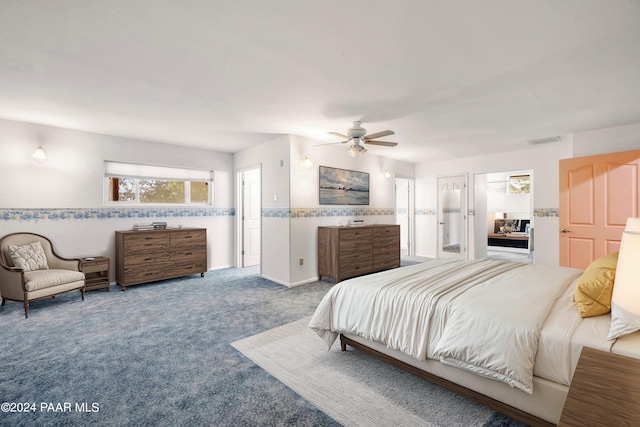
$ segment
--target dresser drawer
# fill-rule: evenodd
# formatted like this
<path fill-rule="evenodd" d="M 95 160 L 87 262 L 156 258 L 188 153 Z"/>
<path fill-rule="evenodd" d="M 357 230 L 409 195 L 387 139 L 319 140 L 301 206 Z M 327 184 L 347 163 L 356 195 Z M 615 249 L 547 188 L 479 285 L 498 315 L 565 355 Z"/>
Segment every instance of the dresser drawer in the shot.
<path fill-rule="evenodd" d="M 399 252 L 398 253 L 398 248 L 394 246 L 390 246 L 392 247 L 386 247 L 374 248 L 372 252 L 373 253 L 373 257 L 377 260 L 379 258 L 393 257 L 398 258 Z"/>
<path fill-rule="evenodd" d="M 147 249 L 151 250 L 168 249 L 170 245 L 169 235 L 165 233 L 160 233 L 148 232 L 148 234 L 143 234 L 143 233 L 134 235 L 126 236 L 123 243 L 124 251 L 128 253 L 134 251 L 138 251 Z"/>
<path fill-rule="evenodd" d="M 358 251 L 350 252 L 345 254 L 341 254 L 339 261 L 340 265 L 343 266 L 352 263 L 356 263 L 362 261 L 370 261 L 372 258 L 372 254 L 371 249 L 367 251 Z"/>
<path fill-rule="evenodd" d="M 341 257 L 346 254 L 369 251 L 370 252 L 373 247 L 372 241 L 368 241 L 348 240 L 341 240 L 339 243 L 340 258 Z"/>
<path fill-rule="evenodd" d="M 390 256 L 388 257 L 384 257 L 376 258 L 373 264 L 373 270 L 381 270 L 393 267 L 400 267 L 400 261 L 397 256 Z"/>
<path fill-rule="evenodd" d="M 400 242 L 399 237 L 385 236 L 378 239 L 374 240 L 374 248 L 379 247 L 390 247 L 392 248 L 398 246 Z"/>
<path fill-rule="evenodd" d="M 341 230 L 340 231 L 339 238 L 341 242 L 344 241 L 360 241 L 371 240 L 373 236 L 373 231 L 369 228 L 363 228 L 353 227 Z"/>
<path fill-rule="evenodd" d="M 399 226 L 387 226 L 383 227 L 376 227 L 373 231 L 375 240 L 376 239 L 380 239 L 385 237 L 395 237 L 399 236 Z"/>
<path fill-rule="evenodd" d="M 131 284 L 140 283 L 162 279 L 166 277 L 166 269 L 171 267 L 171 263 L 149 263 L 151 264 L 133 265 L 124 268 L 124 279 L 127 284 Z"/>
<path fill-rule="evenodd" d="M 207 271 L 206 270 L 206 259 L 204 259 L 200 262 L 194 261 L 179 261 L 175 263 L 171 269 L 171 273 L 176 276 L 181 276 L 195 274 Z"/>
<path fill-rule="evenodd" d="M 372 268 L 372 262 L 370 258 L 369 260 L 365 261 L 360 261 L 343 265 L 340 266 L 340 277 L 348 277 L 360 275 L 365 274 L 371 272 Z"/>
<path fill-rule="evenodd" d="M 206 246 L 206 239 L 204 230 L 191 230 L 185 231 L 173 232 L 171 236 L 171 246 L 175 248 L 179 247 L 198 246 L 202 247 Z"/>
<path fill-rule="evenodd" d="M 171 258 L 171 254 L 169 250 L 159 251 L 150 251 L 142 250 L 134 253 L 130 253 L 127 257 L 123 259 L 123 264 L 125 267 L 143 265 L 148 264 L 161 263 L 165 263 L 169 262 Z"/>
<path fill-rule="evenodd" d="M 199 261 L 206 260 L 206 249 L 181 249 L 175 251 L 171 253 L 171 260 L 176 262 L 189 261 Z"/>

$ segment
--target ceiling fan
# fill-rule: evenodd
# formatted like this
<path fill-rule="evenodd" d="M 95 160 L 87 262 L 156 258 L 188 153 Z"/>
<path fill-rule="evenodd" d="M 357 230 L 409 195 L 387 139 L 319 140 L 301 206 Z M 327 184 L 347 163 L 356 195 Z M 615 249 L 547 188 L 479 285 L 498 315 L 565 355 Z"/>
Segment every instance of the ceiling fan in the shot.
<path fill-rule="evenodd" d="M 362 128 L 360 121 L 354 121 L 352 127 L 348 129 L 346 135 L 336 132 L 329 132 L 329 134 L 345 139 L 340 143 L 346 143 L 350 141 L 353 142 L 348 152 L 351 157 L 355 156 L 358 154 L 363 154 L 367 151 L 363 144 L 367 144 L 391 147 L 398 145 L 394 142 L 380 141 L 374 139 L 386 136 L 393 135 L 394 131 L 387 130 L 367 135 L 366 129 Z"/>

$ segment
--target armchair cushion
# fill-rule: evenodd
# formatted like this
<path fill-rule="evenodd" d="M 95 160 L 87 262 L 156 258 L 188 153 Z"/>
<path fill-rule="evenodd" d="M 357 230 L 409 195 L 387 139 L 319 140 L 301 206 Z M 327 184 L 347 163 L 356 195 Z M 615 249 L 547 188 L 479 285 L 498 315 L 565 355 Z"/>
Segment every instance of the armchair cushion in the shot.
<path fill-rule="evenodd" d="M 84 281 L 84 273 L 76 271 L 56 269 L 50 269 L 48 270 L 37 270 L 26 272 L 24 273 L 25 281 L 25 289 L 30 292 L 51 287 L 73 282 Z"/>
<path fill-rule="evenodd" d="M 45 270 L 49 268 L 44 251 L 40 242 L 36 240 L 36 242 L 21 246 L 12 245 L 8 245 L 9 254 L 14 266 L 22 269 L 26 272 L 37 270 Z"/>

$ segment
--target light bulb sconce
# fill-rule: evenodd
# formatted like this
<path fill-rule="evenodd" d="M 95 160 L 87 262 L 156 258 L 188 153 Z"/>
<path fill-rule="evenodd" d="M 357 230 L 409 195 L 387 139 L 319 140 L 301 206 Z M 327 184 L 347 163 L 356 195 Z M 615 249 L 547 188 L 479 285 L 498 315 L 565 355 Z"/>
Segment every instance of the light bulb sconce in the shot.
<path fill-rule="evenodd" d="M 301 169 L 305 170 L 310 168 L 314 165 L 313 164 L 307 156 L 304 156 L 300 158 L 300 165 Z"/>
<path fill-rule="evenodd" d="M 33 152 L 32 155 L 32 159 L 33 157 L 34 161 L 40 164 L 44 164 L 47 160 L 48 156 L 46 151 L 42 146 L 38 146 Z"/>
<path fill-rule="evenodd" d="M 392 175 L 391 174 L 388 170 L 384 170 L 383 173 L 384 178 L 387 179 L 391 178 Z"/>

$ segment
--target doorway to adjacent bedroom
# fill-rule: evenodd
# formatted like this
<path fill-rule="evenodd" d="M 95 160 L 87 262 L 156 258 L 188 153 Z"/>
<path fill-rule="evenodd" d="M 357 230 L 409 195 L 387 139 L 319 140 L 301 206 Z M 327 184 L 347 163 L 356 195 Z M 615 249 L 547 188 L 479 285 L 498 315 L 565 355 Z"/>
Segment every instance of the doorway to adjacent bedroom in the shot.
<path fill-rule="evenodd" d="M 238 198 L 239 238 L 239 246 L 240 250 L 239 257 L 241 267 L 248 267 L 260 264 L 261 258 L 261 168 L 256 168 L 238 172 L 240 194 Z"/>
<path fill-rule="evenodd" d="M 515 170 L 511 171 L 474 175 L 474 203 L 475 207 L 474 226 L 474 258 L 491 258 L 533 263 L 533 225 L 533 170 Z"/>

